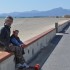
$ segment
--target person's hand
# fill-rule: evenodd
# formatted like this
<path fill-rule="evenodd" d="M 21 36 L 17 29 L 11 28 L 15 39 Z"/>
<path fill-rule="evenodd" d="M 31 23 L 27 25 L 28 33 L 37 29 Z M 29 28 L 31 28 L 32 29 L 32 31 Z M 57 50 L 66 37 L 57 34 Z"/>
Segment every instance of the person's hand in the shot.
<path fill-rule="evenodd" d="M 23 46 L 24 46 L 24 44 L 20 44 Z"/>
<path fill-rule="evenodd" d="M 9 44 L 9 47 L 13 46 L 13 44 Z"/>
<path fill-rule="evenodd" d="M 21 45 L 18 46 L 21 47 Z"/>
<path fill-rule="evenodd" d="M 24 47 L 24 44 L 21 44 L 21 47 Z"/>

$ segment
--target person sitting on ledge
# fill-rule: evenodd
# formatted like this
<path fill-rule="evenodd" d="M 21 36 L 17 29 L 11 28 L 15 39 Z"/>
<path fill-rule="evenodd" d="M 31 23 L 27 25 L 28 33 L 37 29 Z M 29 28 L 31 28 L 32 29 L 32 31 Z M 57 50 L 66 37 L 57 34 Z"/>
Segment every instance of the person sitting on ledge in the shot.
<path fill-rule="evenodd" d="M 15 62 L 16 62 L 16 66 L 18 68 L 22 67 L 22 68 L 24 67 L 26 68 L 29 67 L 25 61 L 24 57 L 23 57 L 23 54 L 24 52 L 22 52 L 22 49 L 24 51 L 24 48 L 22 47 L 24 44 L 22 43 L 17 45 L 15 41 L 15 46 L 14 45 L 10 43 L 10 34 L 11 34 L 10 28 L 11 28 L 11 26 L 13 22 L 13 17 L 9 16 L 5 18 L 5 23 L 4 23 L 4 26 L 0 29 L 0 47 L 1 49 L 0 50 L 2 50 L 3 49 L 3 51 L 7 51 L 7 52 L 13 52 L 15 56 L 15 58 L 16 59 Z M 20 41 L 18 37 L 14 39 L 18 39 Z M 14 37 L 12 36 L 12 38 Z M 14 42 L 12 41 L 12 42 Z M 15 40 L 16 41 L 16 40 Z"/>
<path fill-rule="evenodd" d="M 24 44 L 20 39 L 18 36 L 19 30 L 14 30 L 13 33 L 10 38 L 10 42 L 15 46 L 20 47 L 22 47 L 22 51 L 24 55 L 25 54 L 24 49 Z"/>
<path fill-rule="evenodd" d="M 24 49 L 24 44 L 20 39 L 18 36 L 19 32 L 19 30 L 14 30 L 13 33 L 10 38 L 10 43 L 14 45 L 13 46 L 19 47 L 22 48 L 21 51 L 22 55 L 25 54 Z M 25 61 L 25 58 L 24 60 L 24 64 L 23 65 L 19 63 L 20 64 L 17 64 L 19 60 L 15 57 L 15 62 L 16 60 L 17 67 L 24 67 L 28 68 L 29 67 Z M 18 52 L 19 56 L 20 54 L 19 53 L 19 49 Z"/>

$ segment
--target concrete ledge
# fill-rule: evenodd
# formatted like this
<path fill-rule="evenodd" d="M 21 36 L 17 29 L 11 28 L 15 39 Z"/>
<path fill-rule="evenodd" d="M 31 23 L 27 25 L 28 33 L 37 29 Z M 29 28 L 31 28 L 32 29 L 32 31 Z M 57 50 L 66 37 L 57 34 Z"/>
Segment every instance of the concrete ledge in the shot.
<path fill-rule="evenodd" d="M 70 20 L 65 20 L 67 21 L 59 22 L 63 24 L 59 24 L 58 27 L 58 32 L 62 31 L 62 30 L 65 26 L 69 24 Z"/>
<path fill-rule="evenodd" d="M 55 28 L 51 28 L 51 29 L 40 34 L 24 42 L 25 46 L 25 48 L 29 46 L 27 45 L 29 45 L 33 43 L 46 35 L 54 30 L 55 30 Z"/>
<path fill-rule="evenodd" d="M 3 52 L 5 51 L 0 51 L 0 63 L 8 58 L 12 55 L 13 55 L 13 53 Z"/>
<path fill-rule="evenodd" d="M 25 44 L 25 51 L 26 55 L 25 53 L 24 58 L 27 60 L 25 61 L 29 61 L 33 56 L 34 58 L 34 54 L 35 56 L 42 48 L 47 46 L 50 41 L 56 34 L 55 29 L 53 28 L 40 34 L 36 36 L 31 39 L 24 42 Z"/>

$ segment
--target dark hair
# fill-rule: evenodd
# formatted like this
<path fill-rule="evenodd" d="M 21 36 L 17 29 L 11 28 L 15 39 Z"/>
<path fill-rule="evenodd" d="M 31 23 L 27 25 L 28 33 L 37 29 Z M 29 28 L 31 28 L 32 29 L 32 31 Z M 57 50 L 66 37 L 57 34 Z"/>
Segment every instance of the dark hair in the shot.
<path fill-rule="evenodd" d="M 12 20 L 13 22 L 13 18 L 14 17 L 10 16 L 5 17 L 8 18 Z"/>
<path fill-rule="evenodd" d="M 20 31 L 18 30 L 14 30 L 13 33 L 18 32 Z"/>

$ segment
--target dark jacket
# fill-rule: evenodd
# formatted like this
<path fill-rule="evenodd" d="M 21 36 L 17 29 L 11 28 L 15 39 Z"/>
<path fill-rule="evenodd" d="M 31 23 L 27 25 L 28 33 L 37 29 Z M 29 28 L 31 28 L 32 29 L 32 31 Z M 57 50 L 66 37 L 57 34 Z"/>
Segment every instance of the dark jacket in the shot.
<path fill-rule="evenodd" d="M 0 46 L 9 46 L 10 40 L 10 27 L 6 25 L 0 29 Z"/>
<path fill-rule="evenodd" d="M 20 40 L 20 38 L 13 35 L 12 35 L 10 39 L 10 42 L 15 46 L 19 46 L 24 43 Z"/>

